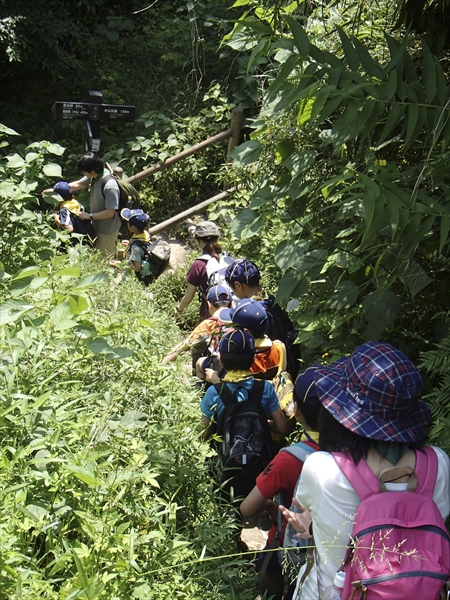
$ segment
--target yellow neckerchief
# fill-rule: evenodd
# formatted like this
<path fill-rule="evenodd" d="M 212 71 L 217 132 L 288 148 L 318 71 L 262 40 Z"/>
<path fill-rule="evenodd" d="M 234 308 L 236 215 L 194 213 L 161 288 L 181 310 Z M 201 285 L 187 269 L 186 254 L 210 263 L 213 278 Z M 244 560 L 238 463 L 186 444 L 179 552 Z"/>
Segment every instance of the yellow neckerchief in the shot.
<path fill-rule="evenodd" d="M 69 210 L 72 213 L 78 214 L 81 210 L 81 206 L 79 202 L 74 199 L 64 201 L 60 204 L 60 208 L 65 208 Z"/>
<path fill-rule="evenodd" d="M 266 349 L 272 347 L 273 344 L 269 337 L 266 335 L 262 338 L 255 339 L 255 347 L 256 349 L 261 348 Z"/>
<path fill-rule="evenodd" d="M 138 234 L 133 234 L 133 236 L 131 238 L 129 243 L 131 244 L 133 241 L 138 240 L 142 240 L 146 242 L 149 242 L 150 240 L 150 235 L 149 231 L 145 230 Z"/>
<path fill-rule="evenodd" d="M 246 370 L 237 370 L 235 371 L 231 371 L 227 372 L 225 376 L 221 380 L 224 381 L 235 383 L 253 378 L 253 375 Z"/>
<path fill-rule="evenodd" d="M 319 444 L 319 432 L 313 431 L 308 430 L 307 434 L 306 436 L 304 432 L 302 435 L 300 441 L 302 442 L 311 441 L 311 440 L 318 444 Z"/>

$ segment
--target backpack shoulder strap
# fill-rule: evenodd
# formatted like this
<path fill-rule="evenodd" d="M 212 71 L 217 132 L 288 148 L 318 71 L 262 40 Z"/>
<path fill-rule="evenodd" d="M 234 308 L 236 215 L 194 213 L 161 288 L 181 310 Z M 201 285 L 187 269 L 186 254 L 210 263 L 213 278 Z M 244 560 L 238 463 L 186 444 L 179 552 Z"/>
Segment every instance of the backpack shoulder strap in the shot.
<path fill-rule="evenodd" d="M 414 470 L 417 476 L 418 482 L 416 492 L 423 494 L 432 498 L 436 481 L 438 468 L 438 459 L 435 451 L 430 447 L 425 447 L 421 450 L 415 451 L 416 459 L 416 465 Z"/>
<path fill-rule="evenodd" d="M 305 463 L 306 458 L 311 454 L 315 452 L 315 449 L 308 445 L 302 442 L 298 442 L 289 446 L 281 448 L 280 452 L 284 451 L 292 455 L 300 461 Z"/>
<path fill-rule="evenodd" d="M 213 385 L 218 395 L 221 399 L 224 405 L 227 406 L 235 401 L 235 394 L 232 393 L 224 381 Z"/>
<path fill-rule="evenodd" d="M 104 190 L 107 182 L 113 179 L 114 180 L 117 182 L 117 178 L 111 173 L 107 173 L 109 174 L 104 175 L 101 180 L 101 191 L 103 196 L 105 197 L 105 193 Z"/>
<path fill-rule="evenodd" d="M 357 466 L 346 454 L 339 452 L 333 452 L 331 453 L 337 464 L 351 484 L 362 501 L 369 496 L 379 492 L 379 487 L 377 479 L 368 466 L 365 460 L 361 459 Z"/>
<path fill-rule="evenodd" d="M 249 397 L 251 396 L 250 395 L 256 398 L 260 401 L 262 400 L 262 396 L 264 392 L 265 385 L 265 381 L 263 380 L 254 379 L 252 387 L 250 391 L 249 392 Z"/>

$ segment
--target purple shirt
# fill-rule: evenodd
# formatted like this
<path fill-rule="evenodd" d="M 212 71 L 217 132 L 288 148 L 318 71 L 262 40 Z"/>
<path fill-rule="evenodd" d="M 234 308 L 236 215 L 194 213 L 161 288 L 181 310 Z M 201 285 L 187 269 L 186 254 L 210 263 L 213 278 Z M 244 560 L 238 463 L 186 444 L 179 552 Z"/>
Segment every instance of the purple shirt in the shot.
<path fill-rule="evenodd" d="M 200 315 L 203 319 L 209 317 L 209 312 L 205 294 L 208 285 L 207 268 L 207 262 L 202 259 L 196 259 L 192 264 L 186 277 L 186 281 L 190 284 L 198 288 L 201 294 Z"/>

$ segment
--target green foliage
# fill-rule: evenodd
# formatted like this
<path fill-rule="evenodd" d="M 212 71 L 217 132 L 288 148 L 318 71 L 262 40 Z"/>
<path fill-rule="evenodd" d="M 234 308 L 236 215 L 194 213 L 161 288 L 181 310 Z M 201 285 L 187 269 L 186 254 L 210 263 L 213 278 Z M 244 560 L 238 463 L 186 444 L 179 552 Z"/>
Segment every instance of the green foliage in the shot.
<path fill-rule="evenodd" d="M 0 583 L 4 596 L 35 598 L 135 598 L 172 597 L 174 589 L 181 598 L 239 597 L 239 578 L 244 559 L 233 555 L 235 524 L 226 513 L 220 514 L 214 500 L 215 491 L 204 461 L 209 448 L 198 440 L 198 395 L 188 375 L 174 365 L 164 367 L 159 363 L 173 340 L 175 328 L 148 298 L 146 290 L 133 278 L 117 288 L 96 258 L 82 246 L 54 260 L 21 270 L 2 289 L 0 309 L 0 377 L 2 381 L 0 427 L 2 432 L 0 536 L 2 541 Z"/>
<path fill-rule="evenodd" d="M 259 31 L 245 19 L 240 26 L 254 39 L 270 35 L 271 43 L 267 54 L 273 65 L 259 118 L 254 122 L 251 140 L 234 150 L 234 157 L 239 163 L 237 172 L 251 192 L 250 203 L 233 222 L 233 231 L 242 239 L 267 234 L 272 228 L 284 228 L 284 238 L 274 250 L 275 260 L 282 272 L 277 298 L 286 303 L 293 299 L 300 301 L 289 305 L 300 329 L 299 341 L 313 353 L 350 351 L 359 340 L 386 338 L 414 356 L 434 338 L 430 321 L 439 308 L 448 304 L 448 296 L 439 282 L 439 273 L 448 267 L 449 206 L 446 199 L 449 182 L 446 167 L 450 137 L 449 98 L 441 65 L 424 44 L 413 58 L 409 52 L 407 38 L 396 40 L 386 34 L 385 49 L 374 56 L 358 38 L 338 28 L 342 48 L 332 53 L 313 42 L 298 20 L 286 14 L 287 31 L 280 34 Z M 241 174 L 247 168 L 253 177 Z"/>

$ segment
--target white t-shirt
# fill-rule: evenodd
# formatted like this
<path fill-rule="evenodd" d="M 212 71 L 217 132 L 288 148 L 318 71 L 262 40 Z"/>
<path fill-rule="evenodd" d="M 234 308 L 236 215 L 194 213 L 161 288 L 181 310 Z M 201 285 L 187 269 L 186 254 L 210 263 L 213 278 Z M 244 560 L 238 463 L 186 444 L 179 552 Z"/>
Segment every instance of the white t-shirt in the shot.
<path fill-rule="evenodd" d="M 314 540 L 317 548 L 314 565 L 307 577 L 300 592 L 299 585 L 304 568 L 301 570 L 293 600 L 319 600 L 325 588 L 333 584 L 334 575 L 342 564 L 352 529 L 354 516 L 360 500 L 356 493 L 330 453 L 320 451 L 309 456 L 305 462 L 296 495 L 297 502 L 312 513 L 314 528 Z M 433 499 L 445 520 L 450 512 L 450 458 L 439 448 L 433 447 L 438 457 L 438 471 Z"/>

